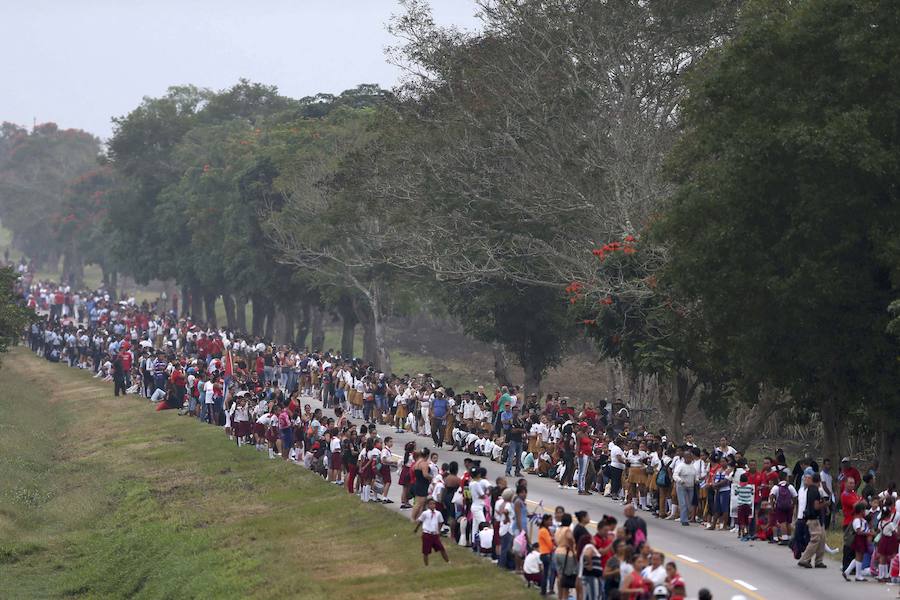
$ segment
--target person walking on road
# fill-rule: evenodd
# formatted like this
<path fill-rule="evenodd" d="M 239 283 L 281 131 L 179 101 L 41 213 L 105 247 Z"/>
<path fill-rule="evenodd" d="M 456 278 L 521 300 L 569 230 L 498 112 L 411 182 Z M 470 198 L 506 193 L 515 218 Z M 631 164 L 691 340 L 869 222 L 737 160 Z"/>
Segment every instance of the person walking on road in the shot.
<path fill-rule="evenodd" d="M 673 473 L 673 478 L 676 488 L 676 492 L 680 513 L 681 526 L 689 526 L 689 514 L 693 498 L 695 485 L 697 477 L 697 471 L 693 465 L 694 456 L 690 450 L 684 452 L 684 457 L 682 462 L 678 464 Z"/>

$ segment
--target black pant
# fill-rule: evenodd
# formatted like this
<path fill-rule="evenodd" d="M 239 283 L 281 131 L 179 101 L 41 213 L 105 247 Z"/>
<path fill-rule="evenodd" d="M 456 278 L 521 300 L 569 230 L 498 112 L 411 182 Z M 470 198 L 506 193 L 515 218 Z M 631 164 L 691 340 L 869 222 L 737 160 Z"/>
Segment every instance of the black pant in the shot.
<path fill-rule="evenodd" d="M 431 426 L 432 432 L 432 438 L 437 447 L 442 447 L 443 443 L 444 432 L 446 425 L 446 418 L 433 417 Z"/>
<path fill-rule="evenodd" d="M 123 376 L 116 376 L 113 378 L 114 382 L 114 395 L 119 397 L 121 389 L 122 395 L 125 395 L 126 391 L 125 380 Z"/>
<path fill-rule="evenodd" d="M 622 481 L 623 469 L 617 468 L 610 465 L 609 474 L 610 472 L 611 492 L 611 496 L 617 496 L 620 492 L 622 487 L 621 482 Z"/>

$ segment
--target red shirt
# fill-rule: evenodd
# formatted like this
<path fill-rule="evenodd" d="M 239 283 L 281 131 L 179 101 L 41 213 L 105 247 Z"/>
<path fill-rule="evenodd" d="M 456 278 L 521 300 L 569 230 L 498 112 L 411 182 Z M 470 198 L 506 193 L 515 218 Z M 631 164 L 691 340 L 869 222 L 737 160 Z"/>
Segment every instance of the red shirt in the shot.
<path fill-rule="evenodd" d="M 132 357 L 131 353 L 127 351 L 122 351 L 119 355 L 122 365 L 123 370 L 130 371 L 132 364 Z"/>
<path fill-rule="evenodd" d="M 842 526 L 846 527 L 853 521 L 854 507 L 861 499 L 859 495 L 854 491 L 844 491 L 840 497 L 843 516 Z"/>
<path fill-rule="evenodd" d="M 755 489 L 754 502 L 758 504 L 768 495 L 769 488 L 766 484 L 766 474 L 758 471 L 754 473 L 748 472 L 748 483 L 754 486 Z M 763 490 L 765 487 L 766 495 L 763 495 Z"/>
<path fill-rule="evenodd" d="M 582 435 L 584 436 L 579 437 L 579 454 L 588 456 L 592 455 L 593 443 L 590 437 L 586 435 Z"/>

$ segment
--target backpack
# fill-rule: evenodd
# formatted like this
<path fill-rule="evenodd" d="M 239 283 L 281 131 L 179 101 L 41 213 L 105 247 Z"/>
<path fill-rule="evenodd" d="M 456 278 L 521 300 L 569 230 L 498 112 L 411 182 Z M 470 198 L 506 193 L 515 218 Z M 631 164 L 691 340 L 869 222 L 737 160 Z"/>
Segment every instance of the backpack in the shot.
<path fill-rule="evenodd" d="M 656 483 L 658 487 L 665 488 L 670 487 L 671 484 L 668 467 L 666 465 L 662 465 L 656 479 Z"/>
<path fill-rule="evenodd" d="M 787 485 L 779 485 L 776 498 L 775 509 L 783 513 L 792 511 L 793 506 L 792 496 Z"/>

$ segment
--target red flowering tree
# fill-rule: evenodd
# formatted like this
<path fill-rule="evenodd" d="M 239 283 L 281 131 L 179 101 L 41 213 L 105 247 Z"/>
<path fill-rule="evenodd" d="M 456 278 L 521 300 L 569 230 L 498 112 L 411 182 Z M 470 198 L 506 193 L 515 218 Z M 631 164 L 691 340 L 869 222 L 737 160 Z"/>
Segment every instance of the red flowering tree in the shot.
<path fill-rule="evenodd" d="M 73 179 L 65 189 L 62 202 L 58 210 L 51 215 L 50 220 L 53 235 L 61 247 L 63 256 L 62 280 L 79 287 L 83 282 L 84 268 L 85 263 L 99 264 L 106 272 L 111 258 L 106 244 L 104 227 L 107 217 L 110 198 L 119 182 L 110 165 L 102 165 Z"/>
<path fill-rule="evenodd" d="M 670 288 L 660 283 L 658 274 L 665 258 L 661 249 L 645 249 L 645 243 L 632 234 L 627 234 L 620 240 L 614 240 L 594 248 L 591 252 L 596 258 L 596 270 L 591 279 L 584 282 L 573 281 L 566 290 L 578 323 L 584 327 L 586 334 L 595 341 L 603 356 L 620 362 L 632 376 L 643 376 L 655 379 L 659 386 L 658 407 L 674 439 L 681 441 L 684 415 L 691 403 L 703 394 L 716 391 L 715 369 L 704 350 L 702 325 L 693 309 L 675 299 Z"/>

